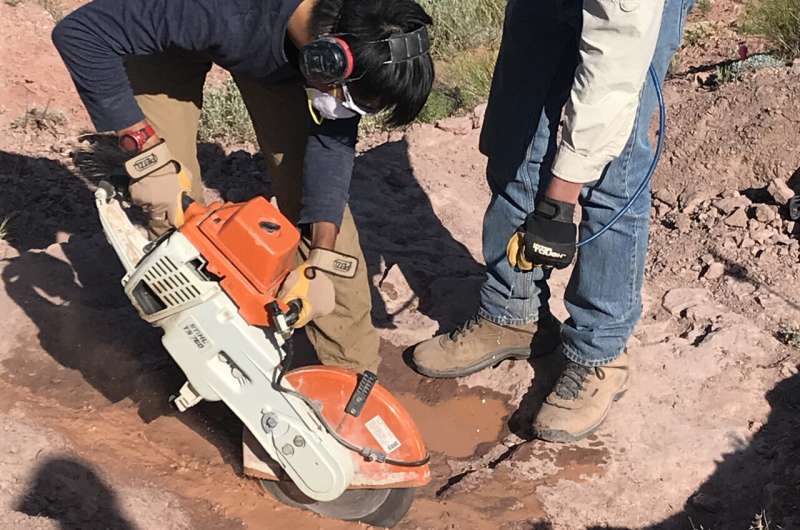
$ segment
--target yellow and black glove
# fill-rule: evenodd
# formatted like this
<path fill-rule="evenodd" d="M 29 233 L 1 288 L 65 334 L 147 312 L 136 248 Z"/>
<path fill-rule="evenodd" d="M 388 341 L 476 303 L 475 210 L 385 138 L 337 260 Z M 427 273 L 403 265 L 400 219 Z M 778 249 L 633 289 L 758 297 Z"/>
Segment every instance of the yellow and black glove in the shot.
<path fill-rule="evenodd" d="M 577 227 L 573 221 L 575 205 L 545 197 L 537 203 L 533 212 L 527 216 L 525 222 L 512 236 L 507 246 L 507 255 L 510 265 L 522 271 L 529 271 L 536 267 L 546 266 L 561 269 L 570 265 L 576 253 L 576 245 Z"/>
<path fill-rule="evenodd" d="M 335 291 L 329 275 L 350 278 L 354 277 L 359 263 L 356 258 L 325 249 L 316 248 L 311 250 L 308 259 L 288 275 L 279 291 L 277 299 L 284 304 L 297 300 L 301 301 L 301 310 L 292 327 L 297 328 L 305 326 L 308 322 L 331 313 L 335 306 Z"/>
<path fill-rule="evenodd" d="M 150 218 L 149 227 L 156 237 L 171 228 L 179 228 L 184 222 L 182 199 L 183 194 L 191 192 L 191 179 L 172 155 L 165 142 L 160 143 L 134 156 L 125 163 L 126 170 L 131 178 L 129 191 L 134 202 L 144 210 Z"/>

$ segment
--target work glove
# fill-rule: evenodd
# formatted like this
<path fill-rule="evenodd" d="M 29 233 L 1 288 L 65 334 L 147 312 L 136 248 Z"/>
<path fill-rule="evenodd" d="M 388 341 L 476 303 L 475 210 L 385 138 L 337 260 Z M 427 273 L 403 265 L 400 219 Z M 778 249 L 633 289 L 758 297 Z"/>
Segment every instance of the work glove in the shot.
<path fill-rule="evenodd" d="M 134 156 L 125 163 L 126 170 L 132 180 L 129 186 L 129 191 L 134 203 L 143 208 L 150 218 L 149 229 L 157 237 L 171 228 L 179 228 L 184 222 L 182 199 L 183 193 L 189 193 L 191 189 L 191 181 L 189 177 L 172 155 L 165 142 L 160 143 Z"/>
<path fill-rule="evenodd" d="M 507 246 L 507 255 L 510 265 L 522 271 L 530 271 L 535 267 L 546 266 L 561 269 L 570 265 L 576 252 L 576 244 L 577 228 L 573 221 L 575 205 L 545 197 L 536 204 L 533 212 L 528 215 L 524 223 L 512 236 Z"/>
<path fill-rule="evenodd" d="M 310 251 L 308 259 L 288 275 L 277 295 L 278 301 L 287 305 L 292 301 L 297 300 L 301 301 L 301 310 L 292 327 L 297 328 L 305 326 L 308 322 L 331 313 L 335 306 L 335 291 L 330 275 L 348 278 L 354 278 L 359 263 L 356 258 L 325 249 L 315 248 Z"/>

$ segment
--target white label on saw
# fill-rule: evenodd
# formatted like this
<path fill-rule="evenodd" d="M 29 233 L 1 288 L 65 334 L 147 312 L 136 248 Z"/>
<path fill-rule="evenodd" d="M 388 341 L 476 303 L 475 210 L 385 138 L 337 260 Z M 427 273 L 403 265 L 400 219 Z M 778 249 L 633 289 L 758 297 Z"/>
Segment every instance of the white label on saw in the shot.
<path fill-rule="evenodd" d="M 366 428 L 379 444 L 386 454 L 390 454 L 402 445 L 395 435 L 380 416 L 376 416 L 365 423 Z"/>

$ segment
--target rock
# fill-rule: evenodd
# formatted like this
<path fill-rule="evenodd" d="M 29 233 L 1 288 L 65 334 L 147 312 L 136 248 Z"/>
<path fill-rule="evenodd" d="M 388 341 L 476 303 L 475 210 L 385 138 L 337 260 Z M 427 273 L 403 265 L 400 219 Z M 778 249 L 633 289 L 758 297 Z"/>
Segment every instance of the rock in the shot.
<path fill-rule="evenodd" d="M 642 345 L 647 345 L 656 344 L 667 341 L 670 338 L 675 335 L 675 334 L 671 327 L 671 320 L 663 320 L 663 321 L 646 324 L 642 324 L 638 325 L 634 334 L 638 338 Z"/>
<path fill-rule="evenodd" d="M 674 316 L 680 317 L 687 308 L 700 304 L 708 303 L 709 299 L 707 290 L 700 288 L 676 288 L 667 292 L 664 296 L 662 303 L 663 307 Z"/>
<path fill-rule="evenodd" d="M 762 226 L 760 222 L 755 219 L 749 219 L 748 222 L 747 227 L 749 231 L 756 231 L 762 228 Z"/>
<path fill-rule="evenodd" d="M 739 244 L 739 248 L 746 249 L 754 246 L 755 242 L 749 237 L 744 237 L 740 243 Z"/>
<path fill-rule="evenodd" d="M 780 372 L 783 377 L 790 377 L 794 375 L 797 375 L 799 371 L 798 367 L 795 363 L 790 361 L 785 361 L 781 366 Z"/>
<path fill-rule="evenodd" d="M 776 178 L 771 181 L 767 187 L 767 190 L 777 204 L 782 205 L 786 204 L 794 195 L 793 191 L 782 178 Z"/>
<path fill-rule="evenodd" d="M 20 256 L 20 252 L 5 240 L 0 239 L 0 260 L 11 259 L 15 258 Z"/>
<path fill-rule="evenodd" d="M 691 191 L 685 190 L 678 199 L 683 212 L 688 214 L 692 212 L 703 202 L 710 199 L 713 195 L 710 191 L 702 190 Z"/>
<path fill-rule="evenodd" d="M 777 218 L 778 216 L 777 208 L 773 205 L 761 204 L 757 204 L 754 209 L 754 215 L 757 220 L 766 223 L 771 221 Z"/>
<path fill-rule="evenodd" d="M 724 221 L 727 226 L 743 228 L 747 226 L 748 219 L 745 210 L 742 208 L 738 208 L 732 212 Z"/>
<path fill-rule="evenodd" d="M 405 137 L 405 132 L 403 131 L 396 130 L 390 132 L 388 138 L 388 142 L 395 142 L 402 141 Z"/>
<path fill-rule="evenodd" d="M 653 198 L 663 203 L 672 208 L 674 208 L 677 204 L 677 198 L 675 194 L 665 189 L 658 189 L 653 194 Z"/>
<path fill-rule="evenodd" d="M 709 265 L 715 261 L 713 255 L 709 253 L 707 253 L 700 258 L 700 261 L 705 265 Z"/>
<path fill-rule="evenodd" d="M 714 280 L 720 278 L 725 272 L 725 267 L 722 263 L 714 262 L 710 264 L 705 270 L 702 277 L 708 280 Z"/>
<path fill-rule="evenodd" d="M 473 111 L 473 124 L 474 128 L 481 128 L 485 119 L 485 115 L 488 105 L 487 103 L 482 103 L 476 107 Z"/>
<path fill-rule="evenodd" d="M 768 229 L 759 229 L 750 231 L 749 237 L 754 241 L 758 243 L 763 243 L 776 234 L 772 229 L 766 228 Z"/>
<path fill-rule="evenodd" d="M 783 226 L 784 228 L 784 232 L 787 234 L 791 235 L 795 232 L 796 225 L 795 221 L 786 221 Z"/>
<path fill-rule="evenodd" d="M 757 288 L 756 286 L 751 283 L 747 281 L 736 281 L 732 286 L 734 290 L 734 294 L 737 298 L 741 298 L 753 295 Z"/>
<path fill-rule="evenodd" d="M 472 117 L 466 116 L 461 116 L 459 117 L 451 117 L 437 121 L 435 125 L 438 129 L 458 135 L 467 135 L 473 128 L 473 121 Z"/>
<path fill-rule="evenodd" d="M 747 208 L 751 203 L 747 197 L 740 195 L 736 195 L 738 196 L 719 199 L 712 202 L 712 205 L 725 215 L 729 215 L 734 212 L 738 208 Z"/>
<path fill-rule="evenodd" d="M 675 225 L 680 233 L 688 233 L 691 228 L 691 220 L 689 216 L 685 213 L 678 213 L 675 218 Z"/>

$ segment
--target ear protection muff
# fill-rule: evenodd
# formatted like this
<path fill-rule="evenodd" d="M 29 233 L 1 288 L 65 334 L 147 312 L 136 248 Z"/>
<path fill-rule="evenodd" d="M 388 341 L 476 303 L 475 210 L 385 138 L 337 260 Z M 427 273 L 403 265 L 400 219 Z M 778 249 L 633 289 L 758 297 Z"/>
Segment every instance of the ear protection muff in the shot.
<path fill-rule="evenodd" d="M 355 67 L 353 54 L 347 42 L 339 36 L 333 35 L 329 35 L 320 37 L 302 48 L 299 57 L 299 68 L 307 81 L 313 84 L 330 85 L 341 84 L 352 75 Z"/>
<path fill-rule="evenodd" d="M 301 72 L 307 81 L 312 84 L 331 85 L 341 84 L 351 76 L 355 69 L 355 60 L 349 45 L 344 37 L 352 35 L 338 34 L 321 36 L 304 47 L 300 50 L 299 65 Z M 405 62 L 429 53 L 431 44 L 427 26 L 424 25 L 413 31 L 392 36 L 386 39 L 366 42 L 371 45 L 387 45 L 389 59 L 382 64 L 389 64 Z"/>

